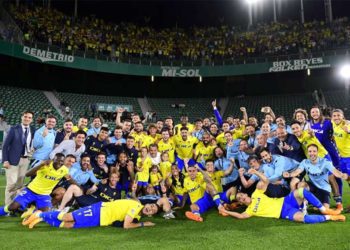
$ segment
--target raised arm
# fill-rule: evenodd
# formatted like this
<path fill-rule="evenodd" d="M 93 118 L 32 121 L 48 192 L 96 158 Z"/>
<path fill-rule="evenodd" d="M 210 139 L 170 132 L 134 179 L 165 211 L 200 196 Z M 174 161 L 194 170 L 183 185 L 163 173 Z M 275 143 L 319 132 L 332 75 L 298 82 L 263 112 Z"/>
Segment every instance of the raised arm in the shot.
<path fill-rule="evenodd" d="M 248 115 L 245 107 L 240 107 L 240 110 L 243 114 L 243 119 L 248 125 Z"/>
<path fill-rule="evenodd" d="M 219 111 L 218 110 L 216 104 L 216 98 L 213 102 L 212 100 L 213 111 L 214 109 L 214 114 L 220 127 L 222 126 L 223 122 L 222 118 Z"/>
<path fill-rule="evenodd" d="M 235 166 L 235 162 L 233 158 L 230 158 L 230 164 L 229 168 L 224 171 L 224 176 L 227 176 L 231 174 L 232 173 Z"/>
<path fill-rule="evenodd" d="M 27 177 L 31 177 L 36 175 L 37 171 L 41 169 L 43 166 L 48 165 L 52 162 L 49 160 L 47 161 L 42 162 L 42 163 L 26 172 L 25 176 Z"/>
<path fill-rule="evenodd" d="M 269 182 L 268 178 L 263 174 L 265 173 L 262 173 L 254 169 L 249 169 L 248 173 L 252 175 L 254 174 L 259 177 L 260 181 L 258 183 L 256 188 L 262 190 L 266 190 L 269 183 Z"/>

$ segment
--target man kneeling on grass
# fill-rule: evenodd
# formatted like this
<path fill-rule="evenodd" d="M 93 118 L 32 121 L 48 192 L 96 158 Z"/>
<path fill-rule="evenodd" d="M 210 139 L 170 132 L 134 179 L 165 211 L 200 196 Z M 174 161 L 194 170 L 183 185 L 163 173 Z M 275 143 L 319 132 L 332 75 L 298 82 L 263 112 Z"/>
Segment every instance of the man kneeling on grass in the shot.
<path fill-rule="evenodd" d="M 54 227 L 73 228 L 82 228 L 104 226 L 108 226 L 112 225 L 118 227 L 122 225 L 125 229 L 149 226 L 154 226 L 155 224 L 151 222 L 142 222 L 138 223 L 134 222 L 135 219 L 139 220 L 143 214 L 149 216 L 156 214 L 159 208 L 156 204 L 147 204 L 143 207 L 139 201 L 123 199 L 125 200 L 118 200 L 110 202 L 102 202 L 96 203 L 90 206 L 84 207 L 70 213 L 57 211 L 45 212 L 37 211 L 31 215 L 23 223 L 23 225 L 28 225 L 31 229 L 37 224 L 42 221 Z"/>
<path fill-rule="evenodd" d="M 310 192 L 304 188 L 300 188 L 292 192 L 288 196 L 281 198 L 270 198 L 264 194 L 268 186 L 269 182 L 265 175 L 253 169 L 249 169 L 249 174 L 256 174 L 260 179 L 260 181 L 257 185 L 256 191 L 253 193 L 251 199 L 246 193 L 237 193 L 236 198 L 240 203 L 247 206 L 247 208 L 244 213 L 239 213 L 225 210 L 222 206 L 219 208 L 222 212 L 239 219 L 245 219 L 254 216 L 286 219 L 297 222 L 302 222 L 311 224 L 316 223 L 320 223 L 328 220 L 339 221 L 345 221 L 345 216 L 340 214 L 341 210 L 334 210 L 327 208 Z M 323 215 L 305 215 L 301 210 L 304 200 L 306 200 L 320 211 Z"/>

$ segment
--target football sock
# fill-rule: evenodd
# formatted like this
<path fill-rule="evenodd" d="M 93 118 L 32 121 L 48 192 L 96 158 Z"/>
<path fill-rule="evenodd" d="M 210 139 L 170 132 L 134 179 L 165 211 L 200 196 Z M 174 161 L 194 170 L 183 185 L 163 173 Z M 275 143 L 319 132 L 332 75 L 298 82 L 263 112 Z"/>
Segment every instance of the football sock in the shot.
<path fill-rule="evenodd" d="M 8 214 L 9 213 L 8 206 L 3 206 L 1 207 L 0 208 L 0 216 L 4 216 Z"/>
<path fill-rule="evenodd" d="M 321 223 L 325 221 L 326 221 L 326 217 L 323 215 L 305 215 L 304 218 L 304 223 L 310 224 Z"/>
<path fill-rule="evenodd" d="M 304 198 L 311 204 L 315 207 L 320 209 L 321 207 L 322 209 L 323 205 L 321 203 L 311 192 L 304 188 L 300 188 L 299 190 L 298 188 L 298 191 L 302 198 Z M 302 190 L 302 194 L 301 196 L 301 192 Z"/>

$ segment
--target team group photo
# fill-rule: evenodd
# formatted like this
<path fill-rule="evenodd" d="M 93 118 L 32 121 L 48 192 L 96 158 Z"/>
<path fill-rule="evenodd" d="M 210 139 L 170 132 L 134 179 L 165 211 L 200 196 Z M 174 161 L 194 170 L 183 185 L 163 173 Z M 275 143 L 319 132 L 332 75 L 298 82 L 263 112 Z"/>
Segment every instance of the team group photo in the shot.
<path fill-rule="evenodd" d="M 12 0 L 0 1 L 0 56 L 2 62 L 0 90 L 0 229 L 3 248 L 36 249 L 101 249 L 121 247 L 127 249 L 175 249 L 252 248 L 290 249 L 294 248 L 321 249 L 350 249 L 349 233 L 350 193 L 350 24 L 349 17 L 350 1 L 326 0 L 238 0 L 164 1 Z"/>

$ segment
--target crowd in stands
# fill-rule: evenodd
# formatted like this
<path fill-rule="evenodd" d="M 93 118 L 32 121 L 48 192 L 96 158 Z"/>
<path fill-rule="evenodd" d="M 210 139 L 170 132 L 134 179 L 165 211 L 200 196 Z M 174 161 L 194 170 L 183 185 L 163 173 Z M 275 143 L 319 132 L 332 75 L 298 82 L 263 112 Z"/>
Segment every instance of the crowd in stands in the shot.
<path fill-rule="evenodd" d="M 255 115 L 248 115 L 247 109 L 241 106 L 242 117 L 230 116 L 223 120 L 213 100 L 212 105 L 216 120 L 212 122 L 209 118 L 197 119 L 190 123 L 188 115 L 182 115 L 180 124 L 174 124 L 171 117 L 146 125 L 135 112 L 131 118 L 122 120 L 123 109 L 118 107 L 114 129 L 103 126 L 100 116 L 90 120 L 82 116 L 76 125 L 69 119 L 65 121 L 62 128 L 56 128 L 56 117 L 48 114 L 44 123 L 36 132 L 32 126 L 33 112 L 27 111 L 23 112 L 21 124 L 11 127 L 3 145 L 3 165 L 6 170 L 5 206 L 0 208 L 0 215 L 20 210 L 25 211 L 23 224 L 31 227 L 43 220 L 52 226 L 76 227 L 115 225 L 123 225 L 128 228 L 155 225 L 151 222 L 134 224 L 128 217 L 138 218 L 135 213 L 150 215 L 162 211 L 165 219 L 175 219 L 175 211 L 187 209 L 186 218 L 197 221 L 203 221 L 202 213 L 217 206 L 220 215 L 243 219 L 253 216 L 280 218 L 307 223 L 317 223 L 329 220 L 344 221 L 342 194 L 343 181 L 349 182 L 350 166 L 350 122 L 346 120 L 342 110 L 336 108 L 329 114 L 324 115 L 319 107 L 313 107 L 309 112 L 301 108 L 290 114 L 295 121 L 287 125 L 284 117 L 275 115 L 271 107 L 262 107 L 263 121 L 259 122 Z M 322 215 L 310 215 L 305 201 L 320 210 Z M 248 206 L 244 213 L 233 212 L 239 206 Z M 90 217 L 86 220 L 80 215 L 87 213 L 91 216 L 98 216 L 98 222 Z M 32 181 L 24 187 L 24 175 L 32 177 Z M 329 209 L 331 195 L 336 203 L 336 209 Z M 81 207 L 71 216 L 68 211 Z M 121 208 L 125 209 L 121 220 L 119 212 Z M 99 215 L 107 210 L 109 215 Z M 107 206 L 114 210 L 101 209 Z"/>
<path fill-rule="evenodd" d="M 270 23 L 258 24 L 249 31 L 239 27 L 224 25 L 216 27 L 194 27 L 182 28 L 176 27 L 156 29 L 146 24 L 140 25 L 133 23 L 112 23 L 93 16 L 80 17 L 76 19 L 57 10 L 44 8 L 39 6 L 31 7 L 11 5 L 8 9 L 22 31 L 26 42 L 41 42 L 71 50 L 91 51 L 95 53 L 100 53 L 110 56 L 114 59 L 129 57 L 144 58 L 202 60 L 225 59 L 234 59 L 238 58 L 293 54 L 306 54 L 310 52 L 339 48 L 347 48 L 350 44 L 350 24 L 347 18 L 336 19 L 330 25 L 322 21 L 314 21 L 301 24 L 297 21 L 290 21 L 283 23 Z"/>

